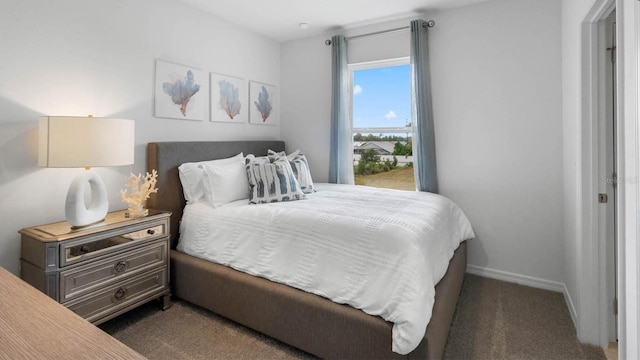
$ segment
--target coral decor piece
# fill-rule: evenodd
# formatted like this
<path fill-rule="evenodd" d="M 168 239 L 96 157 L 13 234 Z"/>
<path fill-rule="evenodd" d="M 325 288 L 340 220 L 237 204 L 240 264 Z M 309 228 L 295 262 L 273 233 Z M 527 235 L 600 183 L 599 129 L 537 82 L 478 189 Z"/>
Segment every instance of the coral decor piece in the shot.
<path fill-rule="evenodd" d="M 233 76 L 215 73 L 210 73 L 210 120 L 216 122 L 246 123 L 248 120 L 249 107 L 246 105 L 248 96 L 247 83 L 245 79 Z"/>
<path fill-rule="evenodd" d="M 154 115 L 157 117 L 204 121 L 207 110 L 206 88 L 202 86 L 207 83 L 206 75 L 200 70 L 193 67 L 176 64 L 161 60 L 156 60 L 155 96 L 154 107 L 155 110 Z"/>
<path fill-rule="evenodd" d="M 158 174 L 155 168 L 150 175 L 147 171 L 144 179 L 140 173 L 136 176 L 132 172 L 129 177 L 126 185 L 128 189 L 121 189 L 120 196 L 121 200 L 129 205 L 127 214 L 125 216 L 133 218 L 142 217 L 148 215 L 148 209 L 145 209 L 146 201 L 152 193 L 158 193 L 156 186 Z"/>
<path fill-rule="evenodd" d="M 277 116 L 277 105 L 276 101 L 277 91 L 276 87 L 274 86 L 252 81 L 250 81 L 250 105 L 251 103 L 250 120 L 251 123 L 267 125 L 276 125 L 278 121 Z"/>
<path fill-rule="evenodd" d="M 187 106 L 190 100 L 200 89 L 200 85 L 195 83 L 193 72 L 188 70 L 184 79 L 179 79 L 172 83 L 166 82 L 163 83 L 163 91 L 170 96 L 174 104 L 180 105 L 180 110 L 184 117 L 186 116 Z"/>
<path fill-rule="evenodd" d="M 259 111 L 262 117 L 262 121 L 265 122 L 268 118 L 270 114 L 272 109 L 272 105 L 269 98 L 269 94 L 265 86 L 262 86 L 261 90 L 258 96 L 258 100 L 254 102 L 258 111 Z"/>
<path fill-rule="evenodd" d="M 234 86 L 233 84 L 226 80 L 222 80 L 218 82 L 220 92 L 220 96 L 219 103 L 220 107 L 224 110 L 230 119 L 232 119 L 240 113 L 241 103 L 239 93 L 239 88 Z"/>

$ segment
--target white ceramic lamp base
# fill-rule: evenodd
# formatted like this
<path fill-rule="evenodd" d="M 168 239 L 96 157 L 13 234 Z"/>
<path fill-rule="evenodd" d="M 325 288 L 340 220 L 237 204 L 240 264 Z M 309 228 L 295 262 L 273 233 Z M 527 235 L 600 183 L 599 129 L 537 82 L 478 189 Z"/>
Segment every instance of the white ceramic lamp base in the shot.
<path fill-rule="evenodd" d="M 107 191 L 103 181 L 96 172 L 87 169 L 74 179 L 67 194 L 65 210 L 66 221 L 74 227 L 81 227 L 93 224 L 104 219 L 108 211 L 108 202 Z M 85 193 L 88 185 L 91 189 L 91 194 L 90 205 L 87 207 L 85 203 Z"/>

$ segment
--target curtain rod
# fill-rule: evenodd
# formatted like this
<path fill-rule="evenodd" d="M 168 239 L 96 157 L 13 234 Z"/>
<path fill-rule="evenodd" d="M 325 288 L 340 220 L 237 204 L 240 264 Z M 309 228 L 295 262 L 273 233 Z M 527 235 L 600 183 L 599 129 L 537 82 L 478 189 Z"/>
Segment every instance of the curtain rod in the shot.
<path fill-rule="evenodd" d="M 406 30 L 410 28 L 410 26 L 405 26 L 403 27 L 395 28 L 391 29 L 368 33 L 353 36 L 345 38 L 345 41 L 353 40 L 354 39 L 372 36 L 383 34 L 392 33 Z M 423 24 L 423 29 L 425 26 L 430 28 L 435 27 L 435 20 L 430 20 Z M 325 40 L 325 45 L 329 46 L 333 42 L 329 39 Z"/>

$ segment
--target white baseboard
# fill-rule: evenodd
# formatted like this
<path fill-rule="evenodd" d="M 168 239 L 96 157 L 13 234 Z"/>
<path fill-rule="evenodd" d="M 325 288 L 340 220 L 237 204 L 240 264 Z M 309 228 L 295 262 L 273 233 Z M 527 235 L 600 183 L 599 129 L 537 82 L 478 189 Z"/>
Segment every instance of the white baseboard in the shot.
<path fill-rule="evenodd" d="M 565 300 L 567 304 L 570 315 L 575 327 L 576 327 L 577 330 L 577 312 L 573 302 L 569 293 L 568 289 L 564 283 L 563 285 L 563 292 Z"/>
<path fill-rule="evenodd" d="M 564 283 L 538 278 L 520 274 L 482 267 L 468 264 L 467 267 L 467 273 L 503 281 L 508 282 L 515 283 L 526 286 L 563 293 L 571 318 L 575 326 L 577 323 L 577 315 L 576 310 L 567 288 Z"/>

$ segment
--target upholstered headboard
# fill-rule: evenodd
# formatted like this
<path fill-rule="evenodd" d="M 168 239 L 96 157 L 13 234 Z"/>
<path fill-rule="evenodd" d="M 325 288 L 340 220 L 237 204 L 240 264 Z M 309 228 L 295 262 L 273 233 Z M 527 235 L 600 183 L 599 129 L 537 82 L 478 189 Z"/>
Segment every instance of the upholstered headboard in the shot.
<path fill-rule="evenodd" d="M 164 210 L 172 212 L 170 224 L 171 238 L 171 245 L 173 249 L 177 245 L 179 222 L 182 217 L 183 209 L 186 203 L 178 173 L 178 166 L 186 162 L 193 162 L 224 158 L 233 156 L 241 152 L 258 156 L 266 155 L 268 148 L 277 151 L 285 151 L 284 141 L 268 140 L 266 141 L 231 141 L 209 142 L 163 142 L 149 143 L 147 147 L 147 171 L 151 172 L 154 168 L 158 173 L 158 194 L 152 194 L 146 205 L 150 208 Z"/>

